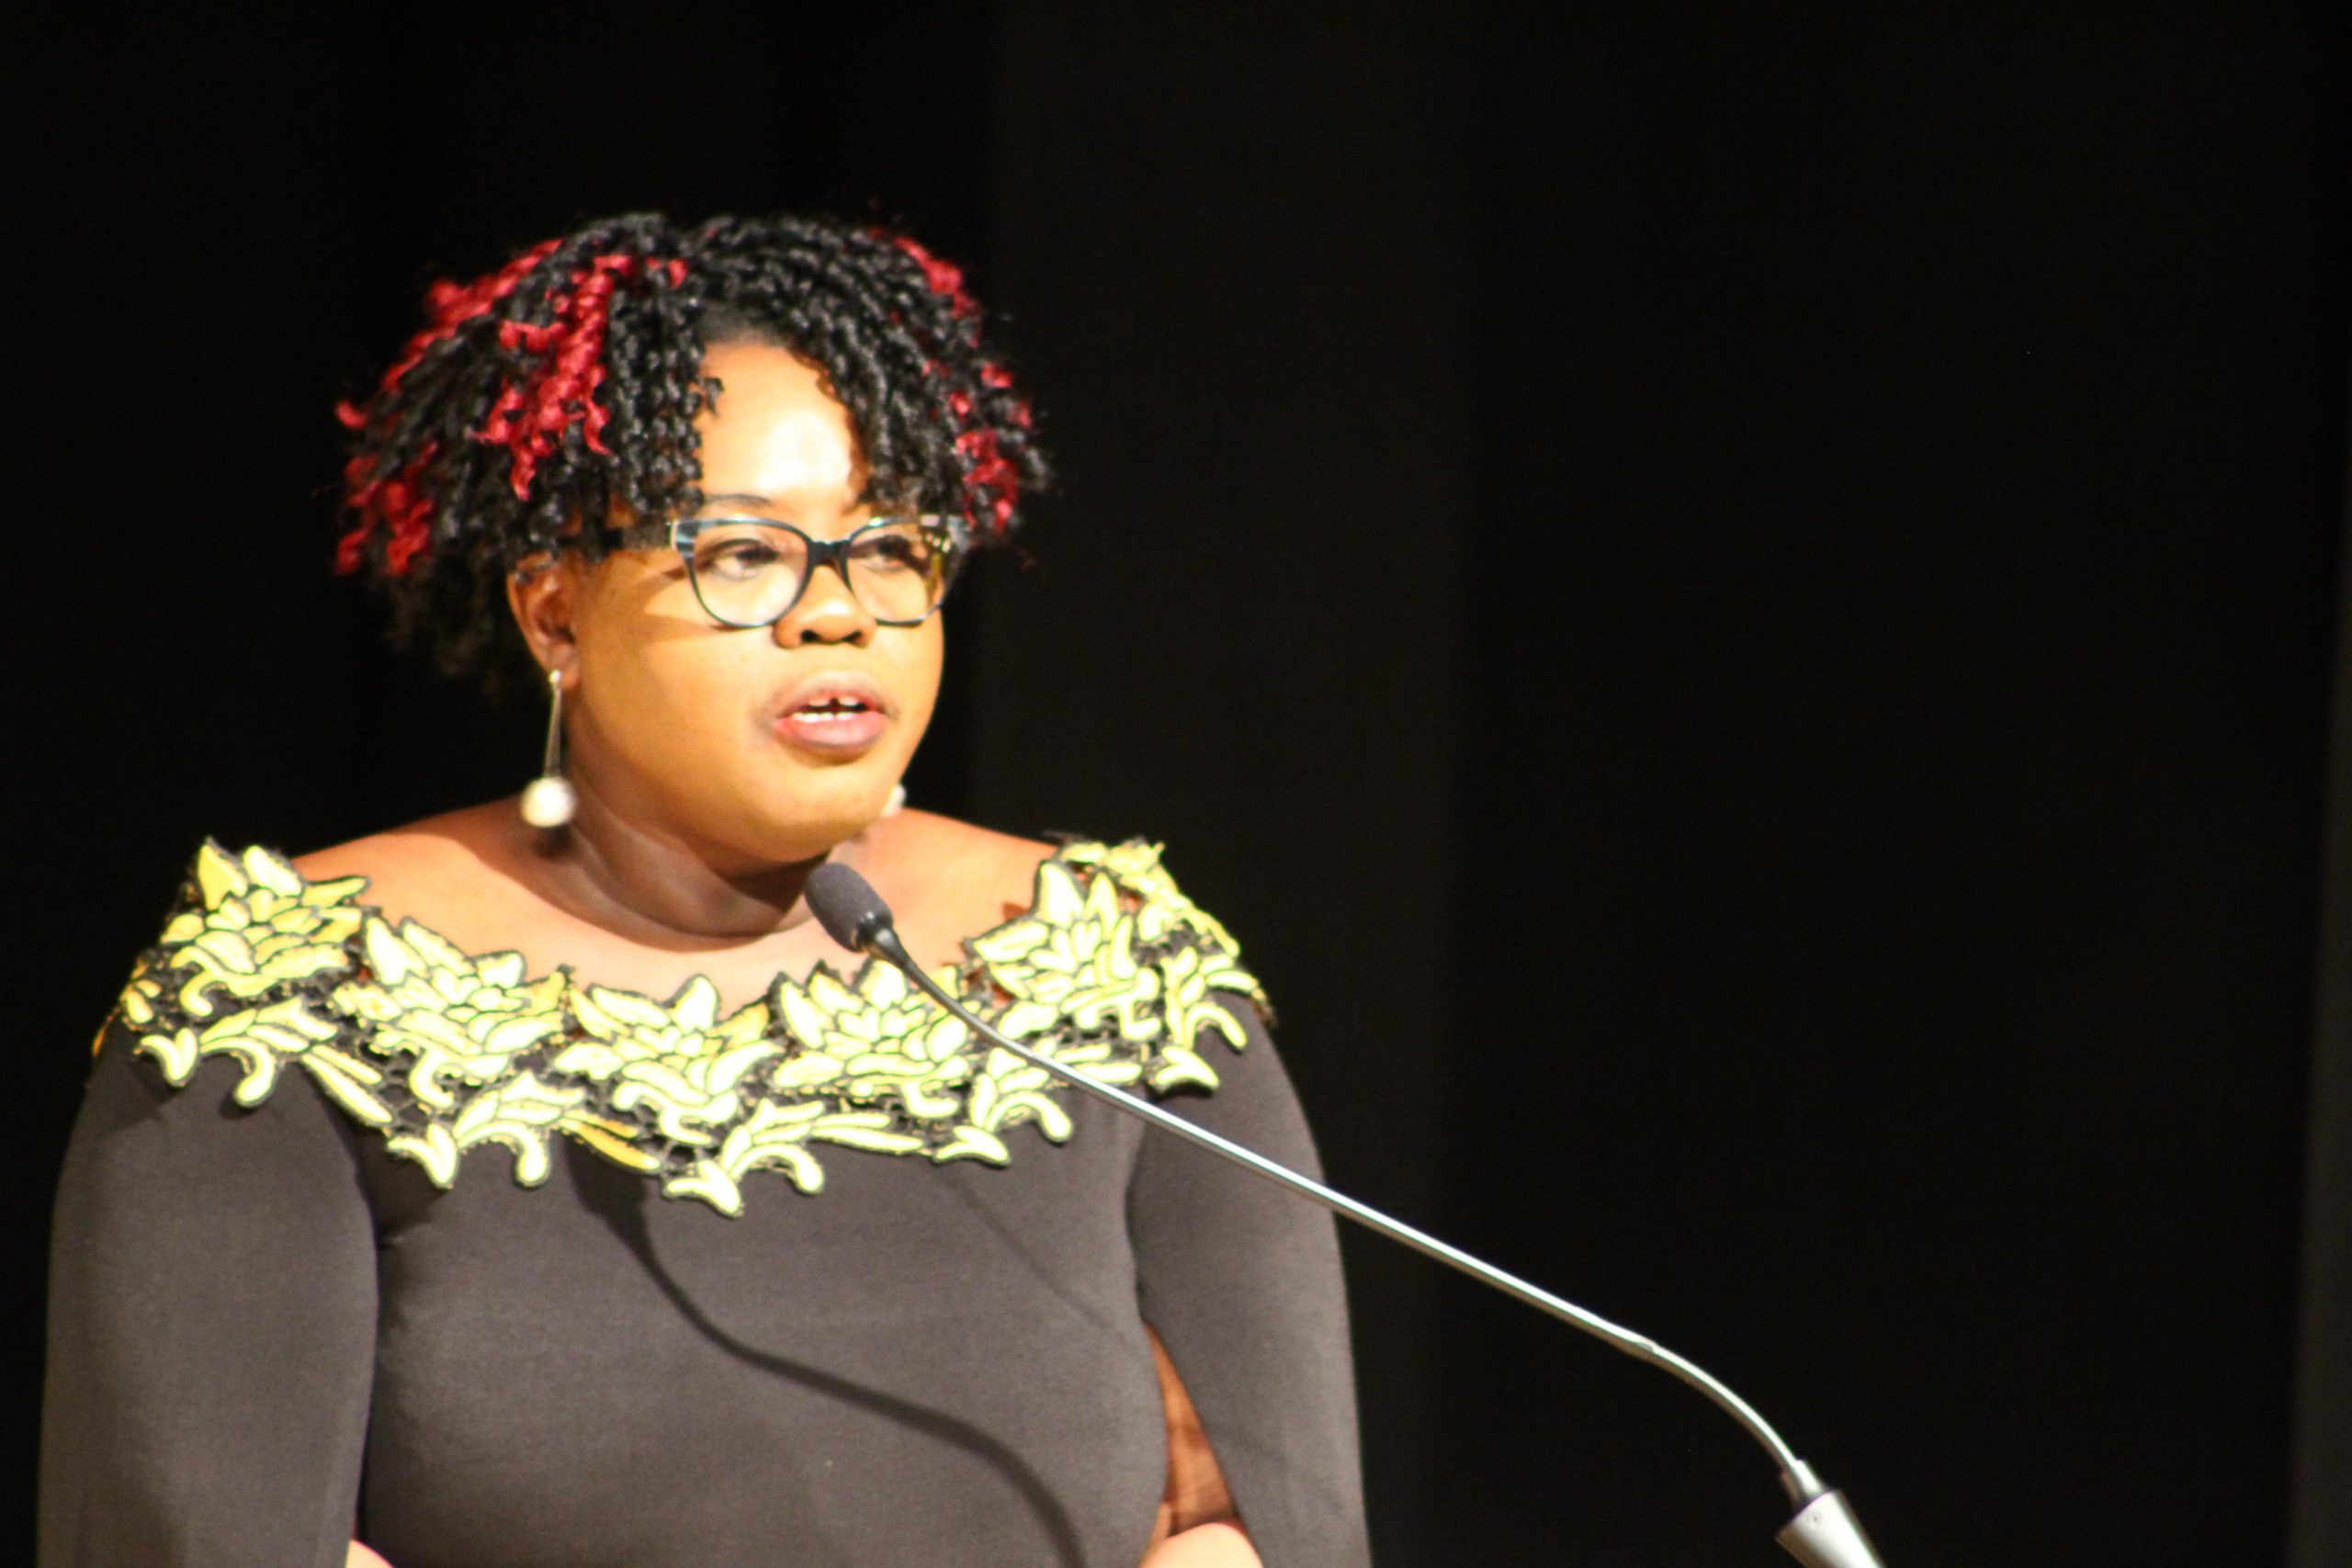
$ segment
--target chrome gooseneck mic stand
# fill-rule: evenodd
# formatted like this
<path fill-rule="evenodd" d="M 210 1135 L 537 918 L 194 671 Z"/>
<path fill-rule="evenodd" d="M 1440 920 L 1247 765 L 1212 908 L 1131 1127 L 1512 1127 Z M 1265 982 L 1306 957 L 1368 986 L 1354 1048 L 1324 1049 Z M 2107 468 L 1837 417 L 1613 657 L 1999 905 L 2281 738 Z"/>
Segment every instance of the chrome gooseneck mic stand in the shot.
<path fill-rule="evenodd" d="M 1677 1377 L 1703 1394 L 1741 1426 L 1772 1456 L 1795 1514 L 1774 1538 L 1806 1568 L 1883 1568 L 1843 1494 L 1828 1487 L 1750 1404 L 1701 1367 L 1645 1337 L 1138 1097 L 1102 1083 L 997 1031 L 941 987 L 913 961 L 895 931 L 892 913 L 864 878 L 848 866 L 829 863 L 811 873 L 804 897 L 821 926 L 836 942 L 895 966 L 944 1010 L 991 1043 L 1048 1072 L 1067 1085 L 1261 1175 L 1389 1239 L 1401 1243 Z"/>

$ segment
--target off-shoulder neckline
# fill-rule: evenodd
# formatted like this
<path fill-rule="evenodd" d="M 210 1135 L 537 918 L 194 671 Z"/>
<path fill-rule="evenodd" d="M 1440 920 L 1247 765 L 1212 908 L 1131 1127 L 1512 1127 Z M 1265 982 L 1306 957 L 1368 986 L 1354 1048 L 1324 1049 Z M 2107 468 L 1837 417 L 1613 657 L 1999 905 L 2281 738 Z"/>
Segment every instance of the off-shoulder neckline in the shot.
<path fill-rule="evenodd" d="M 519 949 L 470 950 L 451 940 L 435 926 L 410 914 L 396 917 L 363 897 L 376 879 L 364 874 L 322 878 L 307 877 L 282 851 L 258 842 L 237 850 L 208 835 L 199 852 L 195 877 L 200 881 L 207 851 L 252 875 L 254 856 L 260 855 L 300 886 L 300 900 L 314 908 L 345 907 L 374 922 L 404 938 L 415 930 L 477 966 L 509 959 L 522 966 L 521 986 L 541 986 L 560 976 L 567 989 L 626 998 L 673 1012 L 698 986 L 718 997 L 718 985 L 701 969 L 689 973 L 667 998 L 634 987 L 605 984 L 566 961 L 532 974 Z M 927 972 L 952 988 L 952 977 L 984 961 L 980 946 L 1041 917 L 1049 866 L 1071 875 L 1080 869 L 1101 870 L 1100 861 L 1125 852 L 1144 852 L 1156 862 L 1159 847 L 1140 839 L 1114 843 L 1094 839 L 1068 839 L 1037 861 L 1031 873 L 1029 901 L 991 926 L 957 939 L 961 959 L 932 967 Z M 782 986 L 808 991 L 822 978 L 853 992 L 863 991 L 878 961 L 870 955 L 845 970 L 820 957 L 805 976 L 780 968 L 771 973 L 756 995 L 729 1011 L 713 1013 L 721 1027 L 752 1009 L 771 1005 Z"/>
<path fill-rule="evenodd" d="M 235 852 L 207 840 L 162 939 L 141 956 L 115 1014 L 172 1086 L 184 1089 L 205 1058 L 228 1055 L 244 1068 L 232 1099 L 257 1107 L 289 1066 L 446 1189 L 468 1148 L 500 1143 L 514 1150 L 517 1182 L 537 1186 L 549 1173 L 548 1137 L 558 1132 L 724 1213 L 741 1213 L 740 1179 L 752 1169 L 781 1168 L 804 1193 L 824 1184 L 812 1145 L 1001 1165 L 1012 1158 L 1002 1133 L 1033 1122 L 1049 1143 L 1065 1142 L 1074 1126 L 1044 1069 L 1010 1053 L 981 1048 L 962 1021 L 931 1004 L 892 967 L 870 960 L 848 980 L 821 961 L 805 984 L 778 973 L 765 995 L 718 1018 L 717 990 L 706 976 L 691 978 L 665 1003 L 632 988 L 602 987 L 565 964 L 526 981 L 520 952 L 470 953 L 411 917 L 399 923 L 365 899 L 367 875 L 311 880 L 266 847 Z M 994 1026 L 1107 1083 L 1215 1091 L 1218 1075 L 1195 1047 L 1207 1033 L 1241 1051 L 1249 1032 L 1233 1001 L 1266 1006 L 1228 931 L 1174 886 L 1153 842 L 1078 840 L 1038 861 L 1029 908 L 962 941 L 967 962 L 933 971 Z"/>

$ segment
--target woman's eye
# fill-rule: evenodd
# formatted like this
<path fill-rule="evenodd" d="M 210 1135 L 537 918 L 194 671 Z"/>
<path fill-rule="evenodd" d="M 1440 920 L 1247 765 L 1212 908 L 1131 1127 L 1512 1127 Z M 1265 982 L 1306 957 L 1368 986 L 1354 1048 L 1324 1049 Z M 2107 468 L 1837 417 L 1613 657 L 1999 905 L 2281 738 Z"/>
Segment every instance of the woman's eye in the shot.
<path fill-rule="evenodd" d="M 707 547 L 698 557 L 698 570 L 714 575 L 737 578 L 751 576 L 774 569 L 781 558 L 777 551 L 771 547 L 756 541 L 731 541 Z"/>
<path fill-rule="evenodd" d="M 879 536 L 857 541 L 854 553 L 858 559 L 870 567 L 897 570 L 918 570 L 927 567 L 931 553 L 927 544 L 917 538 L 895 536 Z"/>

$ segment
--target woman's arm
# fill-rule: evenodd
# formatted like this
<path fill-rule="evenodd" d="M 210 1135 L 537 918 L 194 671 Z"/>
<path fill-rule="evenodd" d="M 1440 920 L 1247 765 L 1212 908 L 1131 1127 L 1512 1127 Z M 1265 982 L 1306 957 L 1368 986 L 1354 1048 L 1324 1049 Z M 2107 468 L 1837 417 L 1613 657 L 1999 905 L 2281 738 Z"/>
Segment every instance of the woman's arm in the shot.
<path fill-rule="evenodd" d="M 268 1100 L 248 1111 L 230 1101 L 241 1064 L 220 1056 L 204 1063 L 185 1089 L 171 1089 L 119 1022 L 103 1041 L 67 1155 L 56 1202 L 40 1503 L 40 1562 L 46 1568 L 211 1568 L 223 1563 L 340 1562 L 350 1540 L 372 1378 L 376 1321 L 375 1234 L 347 1127 L 298 1066 L 287 1066 Z"/>
<path fill-rule="evenodd" d="M 1261 1562 L 1248 1538 L 1234 1523 L 1228 1521 L 1196 1527 L 1162 1541 L 1148 1553 L 1139 1568 L 1262 1568 Z"/>
<path fill-rule="evenodd" d="M 1153 1542 L 1206 1524 L 1234 1519 L 1236 1511 L 1230 1492 L 1195 1407 L 1159 1336 L 1146 1325 L 1162 1396 L 1169 1457 L 1168 1477 Z"/>
<path fill-rule="evenodd" d="M 1160 1382 L 1168 1435 L 1170 1473 L 1152 1542 L 1140 1568 L 1261 1568 L 1261 1561 L 1235 1514 L 1231 1495 L 1195 1409 L 1159 1337 L 1147 1326 Z"/>
<path fill-rule="evenodd" d="M 1358 1568 L 1368 1562 L 1346 1310 L 1333 1221 L 1316 1206 L 1167 1134 L 1146 1132 L 1129 1193 L 1129 1229 L 1136 1258 L 1139 1308 L 1177 1371 L 1216 1476 L 1220 1504 L 1248 1533 L 1223 1527 L 1196 1543 L 1189 1540 L 1208 1519 L 1180 1519 L 1162 1550 L 1238 1544 L 1278 1568 Z M 1198 1049 L 1216 1066 L 1221 1087 L 1207 1098 L 1170 1100 L 1168 1108 L 1297 1169 L 1317 1173 L 1319 1166 L 1292 1086 L 1251 1003 L 1233 996 L 1225 999 L 1248 1028 L 1242 1051 L 1204 1037 Z"/>

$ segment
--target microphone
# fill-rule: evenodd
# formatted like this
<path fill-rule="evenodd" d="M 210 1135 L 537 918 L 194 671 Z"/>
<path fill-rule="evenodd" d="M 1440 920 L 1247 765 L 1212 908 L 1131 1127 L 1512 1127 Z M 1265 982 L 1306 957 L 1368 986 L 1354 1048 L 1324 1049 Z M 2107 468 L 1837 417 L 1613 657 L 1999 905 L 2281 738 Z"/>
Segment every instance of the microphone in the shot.
<path fill-rule="evenodd" d="M 1280 1185 L 1393 1241 L 1422 1253 L 1687 1382 L 1727 1413 L 1771 1455 L 1796 1515 L 1774 1537 L 1804 1568 L 1883 1568 L 1843 1493 L 1828 1487 L 1759 1415 L 1735 1393 L 1694 1363 L 1648 1339 L 1139 1097 L 1112 1087 L 1003 1034 L 966 1008 L 915 964 L 897 934 L 890 908 L 855 870 L 831 861 L 810 873 L 803 896 L 821 928 L 841 946 L 870 955 L 900 970 L 926 995 L 981 1037 L 1083 1092 Z"/>

